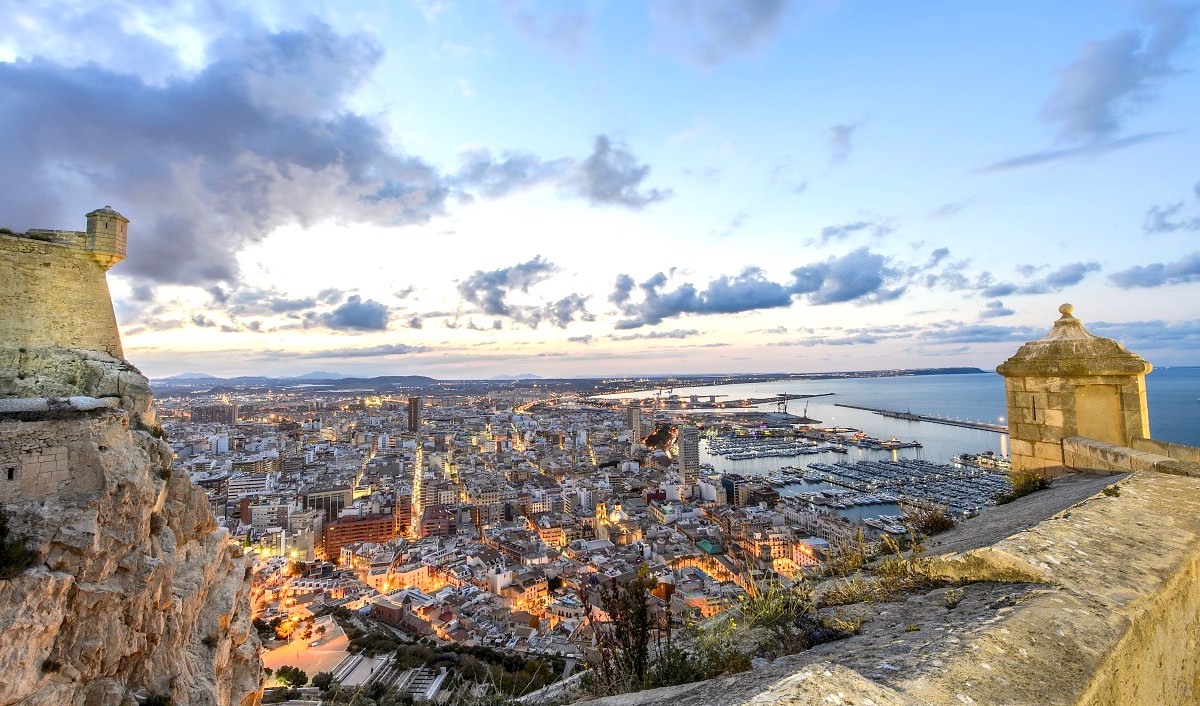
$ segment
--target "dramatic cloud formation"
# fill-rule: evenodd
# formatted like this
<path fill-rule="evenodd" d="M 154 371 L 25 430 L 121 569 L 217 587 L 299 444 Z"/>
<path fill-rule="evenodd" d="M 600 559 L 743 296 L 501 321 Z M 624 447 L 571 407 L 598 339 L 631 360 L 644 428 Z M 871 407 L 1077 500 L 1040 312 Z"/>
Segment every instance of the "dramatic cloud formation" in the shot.
<path fill-rule="evenodd" d="M 1042 117 L 1059 126 L 1060 135 L 1066 139 L 1092 141 L 1108 139 L 1118 132 L 1124 118 L 1153 97 L 1156 86 L 1180 72 L 1169 64 L 1173 56 L 1189 37 L 1198 6 L 1155 2 L 1143 4 L 1144 18 L 1148 26 L 1148 33 L 1135 29 L 1125 30 L 1108 39 L 1090 43 L 1083 48 L 1082 56 L 1059 72 L 1059 84 L 1043 108 Z"/>
<path fill-rule="evenodd" d="M 757 52 L 774 38 L 786 7 L 786 0 L 656 0 L 651 9 L 651 15 L 659 41 L 679 51 L 688 59 L 704 67 L 714 67 L 732 56 Z"/>
<path fill-rule="evenodd" d="M 855 124 L 837 124 L 829 128 L 829 140 L 831 153 L 830 162 L 835 165 L 843 163 L 848 159 L 852 148 L 852 138 L 859 125 Z"/>
<path fill-rule="evenodd" d="M 580 166 L 577 182 L 581 194 L 594 205 L 615 205 L 638 209 L 657 201 L 663 200 L 671 195 L 670 190 L 649 189 L 645 191 L 638 190 L 651 169 L 648 165 L 639 165 L 627 146 L 604 135 L 595 137 L 593 152 Z"/>
<path fill-rule="evenodd" d="M 904 293 L 903 272 L 889 265 L 886 256 L 860 248 L 846 255 L 792 270 L 793 281 L 786 284 L 771 281 L 759 267 L 747 267 L 738 275 L 717 277 L 701 290 L 691 283 L 683 283 L 667 291 L 668 276 L 661 272 L 637 285 L 629 275 L 618 275 L 609 301 L 617 305 L 620 314 L 625 317 L 616 324 L 616 329 L 630 329 L 661 323 L 664 319 L 686 314 L 723 314 L 791 306 L 794 296 L 805 295 L 810 303 L 819 305 L 853 301 L 889 301 Z M 634 299 L 635 288 L 642 295 L 638 301 Z"/>
<path fill-rule="evenodd" d="M 337 307 L 330 312 L 320 315 L 319 320 L 326 327 L 339 330 L 374 331 L 381 331 L 387 329 L 390 313 L 387 307 L 378 301 L 370 300 L 363 300 L 359 295 L 353 295 L 348 298 L 346 302 Z"/>
<path fill-rule="evenodd" d="M 131 218 L 140 245 L 131 251 L 124 272 L 154 281 L 194 284 L 236 280 L 236 252 L 286 223 L 312 224 L 335 213 L 344 218 L 384 224 L 420 223 L 442 210 L 447 191 L 432 168 L 417 158 L 395 152 L 378 126 L 343 106 L 379 60 L 381 49 L 363 35 L 340 36 L 315 21 L 304 30 L 268 34 L 258 29 L 212 45 L 212 62 L 194 77 L 157 85 L 90 65 L 70 69 L 43 61 L 0 63 L 0 102 L 23 107 L 0 114 L 0 132 L 24 136 L 7 154 L 9 168 L 0 173 L 0 186 L 9 215 L 19 224 L 77 226 L 79 206 L 61 204 L 59 194 L 100 193 Z"/>
<path fill-rule="evenodd" d="M 1157 263 L 1141 266 L 1136 266 L 1111 274 L 1109 280 L 1124 288 L 1148 288 L 1168 285 L 1200 282 L 1200 250 L 1183 257 L 1177 261 L 1166 263 Z"/>
<path fill-rule="evenodd" d="M 476 189 L 483 196 L 498 197 L 551 180 L 596 204 L 640 208 L 669 196 L 669 191 L 641 187 L 651 167 L 638 162 L 627 146 L 602 135 L 595 139 L 593 153 L 580 163 L 567 159 L 545 161 L 525 153 L 506 153 L 496 160 L 485 148 L 467 152 L 461 172 L 447 177 L 420 158 L 398 151 L 378 121 L 352 111 L 349 100 L 379 64 L 383 49 L 367 35 L 340 35 L 323 23 L 313 22 L 303 29 L 272 33 L 252 27 L 210 45 L 208 65 L 193 74 L 158 83 L 91 64 L 68 67 L 40 60 L 0 63 L 0 103 L 22 108 L 0 112 L 0 133 L 23 136 L 9 146 L 0 181 L 6 224 L 16 228 L 81 226 L 80 194 L 90 194 L 96 205 L 111 203 L 129 217 L 138 241 L 121 273 L 150 282 L 205 286 L 239 281 L 237 253 L 287 224 L 309 227 L 328 219 L 391 226 L 420 224 L 443 212 L 453 188 Z"/>

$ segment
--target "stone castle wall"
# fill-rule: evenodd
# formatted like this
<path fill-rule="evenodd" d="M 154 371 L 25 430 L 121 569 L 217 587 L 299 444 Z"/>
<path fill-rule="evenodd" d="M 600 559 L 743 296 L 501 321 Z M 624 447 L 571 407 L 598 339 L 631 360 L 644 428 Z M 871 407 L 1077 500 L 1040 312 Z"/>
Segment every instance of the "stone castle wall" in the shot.
<path fill-rule="evenodd" d="M 107 432 L 101 428 L 122 422 L 119 417 L 109 416 L 98 418 L 80 415 L 78 419 L 70 421 L 53 420 L 32 422 L 0 421 L 0 503 L 16 502 L 54 495 L 69 495 L 97 491 L 100 486 L 100 478 L 94 465 L 87 462 L 97 451 L 92 439 L 103 437 Z"/>
<path fill-rule="evenodd" d="M 0 234 L 0 280 L 5 288 L 0 301 L 0 340 L 9 346 L 31 348 L 51 347 L 74 348 L 100 351 L 122 358 L 123 352 L 106 278 L 106 268 L 87 250 L 69 245 Z"/>

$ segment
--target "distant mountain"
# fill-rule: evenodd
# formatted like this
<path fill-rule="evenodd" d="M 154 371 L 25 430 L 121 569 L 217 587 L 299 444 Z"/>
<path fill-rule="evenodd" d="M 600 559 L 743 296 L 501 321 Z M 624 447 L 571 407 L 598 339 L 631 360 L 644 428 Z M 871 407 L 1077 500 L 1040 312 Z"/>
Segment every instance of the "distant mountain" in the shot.
<path fill-rule="evenodd" d="M 310 380 L 338 380 L 348 378 L 349 376 L 337 373 L 322 371 L 314 371 L 308 373 L 296 376 L 289 379 Z"/>
<path fill-rule="evenodd" d="M 487 379 L 496 381 L 507 380 L 540 380 L 545 378 L 541 376 L 530 373 L 523 373 L 525 374 L 507 375 L 496 375 Z"/>
<path fill-rule="evenodd" d="M 190 380 L 213 380 L 220 379 L 215 376 L 203 373 L 193 372 L 189 372 L 159 379 L 164 380 L 173 381 Z"/>

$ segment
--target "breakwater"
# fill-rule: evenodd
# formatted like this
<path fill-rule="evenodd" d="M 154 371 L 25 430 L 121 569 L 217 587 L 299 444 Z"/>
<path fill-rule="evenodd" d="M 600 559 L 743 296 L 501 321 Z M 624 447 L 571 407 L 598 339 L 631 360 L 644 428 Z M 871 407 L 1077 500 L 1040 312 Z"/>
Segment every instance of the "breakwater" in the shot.
<path fill-rule="evenodd" d="M 887 417 L 909 421 L 927 422 L 1004 434 L 1008 433 L 1008 426 L 999 424 L 926 415 L 915 414 L 908 412 L 900 412 L 863 406 L 840 403 L 835 403 L 835 406 L 867 411 Z"/>

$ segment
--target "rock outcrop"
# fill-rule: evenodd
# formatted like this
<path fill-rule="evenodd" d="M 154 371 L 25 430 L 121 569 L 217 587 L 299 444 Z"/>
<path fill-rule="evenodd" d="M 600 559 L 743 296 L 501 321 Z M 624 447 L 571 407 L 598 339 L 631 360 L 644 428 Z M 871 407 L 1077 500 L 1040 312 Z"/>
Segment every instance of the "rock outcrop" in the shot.
<path fill-rule="evenodd" d="M 182 474 L 170 474 L 171 450 L 158 436 L 148 381 L 127 362 L 95 351 L 0 349 L 0 398 L 81 396 L 120 399 L 115 409 L 0 415 L 0 484 L 9 483 L 0 498 L 13 535 L 22 535 L 37 558 L 32 567 L 0 584 L 0 706 L 130 706 L 154 694 L 170 697 L 175 705 L 256 706 L 261 699 L 259 643 L 250 621 L 248 560 L 213 519 L 205 494 Z"/>

